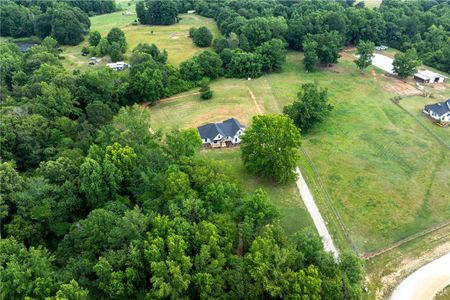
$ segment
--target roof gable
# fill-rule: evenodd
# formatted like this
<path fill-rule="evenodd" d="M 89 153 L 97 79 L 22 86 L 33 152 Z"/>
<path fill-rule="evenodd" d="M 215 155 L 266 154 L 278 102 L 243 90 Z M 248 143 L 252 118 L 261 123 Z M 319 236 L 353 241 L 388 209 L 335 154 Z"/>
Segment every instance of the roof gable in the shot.
<path fill-rule="evenodd" d="M 231 137 L 235 136 L 238 131 L 245 128 L 239 121 L 234 118 L 231 118 L 221 123 L 211 123 L 203 125 L 197 128 L 198 131 L 202 139 L 208 139 L 212 140 L 219 134 L 224 137 Z"/>
<path fill-rule="evenodd" d="M 446 101 L 428 105 L 425 106 L 425 109 L 433 112 L 441 116 L 449 112 L 450 112 L 450 99 L 449 99 Z"/>

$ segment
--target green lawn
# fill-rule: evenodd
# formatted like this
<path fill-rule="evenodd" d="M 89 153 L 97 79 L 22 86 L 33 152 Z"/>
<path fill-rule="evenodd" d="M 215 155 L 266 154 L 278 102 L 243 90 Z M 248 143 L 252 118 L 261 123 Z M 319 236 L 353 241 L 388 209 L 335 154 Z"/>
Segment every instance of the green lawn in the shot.
<path fill-rule="evenodd" d="M 214 97 L 210 100 L 201 100 L 199 95 L 195 93 L 199 90 L 194 90 L 174 96 L 179 98 L 163 102 L 151 108 L 152 110 L 152 125 L 155 129 L 176 128 L 184 128 L 195 127 L 205 123 L 222 121 L 228 118 L 234 117 L 238 119 L 245 125 L 249 125 L 252 116 L 258 114 L 258 108 L 263 113 L 269 113 L 276 110 L 276 104 L 275 99 L 270 93 L 270 88 L 264 78 L 249 81 L 240 79 L 219 79 L 211 83 L 211 88 Z M 250 95 L 249 88 L 253 93 L 255 98 L 255 102 Z"/>
<path fill-rule="evenodd" d="M 169 55 L 168 62 L 174 65 L 178 65 L 187 59 L 205 50 L 211 50 L 211 48 L 200 48 L 194 45 L 191 38 L 188 37 L 189 29 L 193 27 L 205 26 L 209 28 L 215 37 L 219 36 L 219 31 L 213 19 L 203 17 L 193 14 L 180 14 L 181 22 L 168 26 L 131 25 L 136 18 L 134 7 L 125 6 L 127 2 L 121 5 L 134 15 L 124 15 L 123 11 L 91 17 L 91 31 L 98 30 L 105 37 L 112 27 L 119 27 L 125 32 L 128 45 L 128 50 L 125 56 L 130 56 L 132 51 L 139 42 L 154 43 L 161 49 L 166 49 Z M 66 58 L 63 61 L 66 68 L 73 69 L 88 69 L 93 67 L 88 65 L 89 57 L 83 57 L 81 54 L 82 47 L 88 46 L 87 37 L 84 42 L 76 46 L 63 46 L 64 51 L 62 55 Z M 100 67 L 109 62 L 109 57 L 105 56 L 96 67 Z"/>
<path fill-rule="evenodd" d="M 281 223 L 288 234 L 292 234 L 307 227 L 315 230 L 313 223 L 301 199 L 295 183 L 285 185 L 281 185 L 271 181 L 259 178 L 249 174 L 244 168 L 240 156 L 240 151 L 237 147 L 233 149 L 221 149 L 206 150 L 202 151 L 200 155 L 209 159 L 220 162 L 225 172 L 240 183 L 243 189 L 247 192 L 252 193 L 255 189 L 260 188 L 267 192 L 270 198 L 279 210 L 281 214 Z"/>
<path fill-rule="evenodd" d="M 206 122 L 223 120 L 235 116 L 248 125 L 252 115 L 259 113 L 247 90 L 250 86 L 262 113 L 279 113 L 282 106 L 291 103 L 295 98 L 301 83 L 317 81 L 320 86 L 328 88 L 334 109 L 328 119 L 303 136 L 303 146 L 309 154 L 326 190 L 313 182 L 315 174 L 311 171 L 308 180 L 319 203 L 319 207 L 330 223 L 330 229 L 339 244 L 350 243 L 346 238 L 336 216 L 342 220 L 355 247 L 360 252 L 371 252 L 445 220 L 450 217 L 450 204 L 448 198 L 450 187 L 450 161 L 448 152 L 420 123 L 389 101 L 395 94 L 384 89 L 392 79 L 371 67 L 363 73 L 357 70 L 353 62 L 346 58 L 341 58 L 340 63 L 332 68 L 312 73 L 305 73 L 301 64 L 302 56 L 299 52 L 289 52 L 287 62 L 282 73 L 267 75 L 255 80 L 219 79 L 211 84 L 214 96 L 210 101 L 201 101 L 197 94 L 172 100 L 152 107 L 152 123 L 155 128 L 194 127 Z M 308 160 L 302 159 L 299 163 L 303 170 L 311 169 Z M 450 96 L 449 89 L 440 92 L 444 96 Z M 448 140 L 449 129 L 441 134 Z"/>

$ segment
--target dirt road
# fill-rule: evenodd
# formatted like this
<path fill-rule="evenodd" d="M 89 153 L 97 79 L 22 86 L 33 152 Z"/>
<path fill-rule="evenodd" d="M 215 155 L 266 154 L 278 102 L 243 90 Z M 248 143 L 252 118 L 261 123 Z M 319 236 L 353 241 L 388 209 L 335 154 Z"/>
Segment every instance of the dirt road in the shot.
<path fill-rule="evenodd" d="M 436 294 L 442 290 L 448 285 L 450 284 L 450 252 L 433 261 L 422 267 L 410 275 L 398 285 L 391 296 L 390 300 L 432 300 Z"/>
<path fill-rule="evenodd" d="M 308 211 L 312 218 L 317 230 L 323 241 L 325 250 L 333 254 L 336 259 L 340 256 L 336 248 L 330 235 L 323 219 L 321 215 L 310 191 L 298 167 L 296 167 L 296 173 L 298 174 L 298 178 L 296 182 L 298 189 Z"/>

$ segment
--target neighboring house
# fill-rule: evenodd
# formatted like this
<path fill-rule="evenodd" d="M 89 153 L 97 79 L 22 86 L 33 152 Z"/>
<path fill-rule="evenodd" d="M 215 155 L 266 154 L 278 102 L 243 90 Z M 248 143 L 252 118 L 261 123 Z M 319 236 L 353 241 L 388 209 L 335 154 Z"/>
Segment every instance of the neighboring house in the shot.
<path fill-rule="evenodd" d="M 211 123 L 203 125 L 197 128 L 203 143 L 203 147 L 210 147 L 214 148 L 227 147 L 232 146 L 239 145 L 241 141 L 241 136 L 245 130 L 245 126 L 241 125 L 239 121 L 234 118 L 232 118 L 220 123 Z"/>
<path fill-rule="evenodd" d="M 112 63 L 108 63 L 107 66 L 112 69 L 116 71 L 120 71 L 125 69 L 129 67 L 130 66 L 126 63 L 122 61 L 118 61 L 120 62 Z"/>
<path fill-rule="evenodd" d="M 436 120 L 444 122 L 450 122 L 450 98 L 446 101 L 433 104 L 427 105 L 424 107 L 423 112 L 427 115 Z"/>
<path fill-rule="evenodd" d="M 440 83 L 444 82 L 445 77 L 443 75 L 427 70 L 421 70 L 414 75 L 414 78 L 419 81 L 425 83 Z"/>

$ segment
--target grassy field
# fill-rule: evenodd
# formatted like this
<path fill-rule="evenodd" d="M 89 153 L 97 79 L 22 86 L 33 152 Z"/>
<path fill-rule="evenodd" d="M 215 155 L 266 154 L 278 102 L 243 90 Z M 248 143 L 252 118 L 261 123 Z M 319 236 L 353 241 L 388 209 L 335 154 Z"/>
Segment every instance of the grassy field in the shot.
<path fill-rule="evenodd" d="M 179 23 L 168 26 L 131 25 L 137 17 L 134 13 L 134 7 L 128 8 L 125 1 L 122 5 L 133 15 L 124 15 L 123 11 L 91 17 L 91 31 L 98 30 L 105 37 L 112 27 L 119 27 L 125 32 L 128 45 L 128 50 L 125 56 L 129 56 L 136 45 L 141 42 L 154 43 L 161 49 L 166 49 L 169 55 L 168 62 L 174 65 L 178 65 L 183 61 L 201 52 L 211 48 L 200 48 L 194 45 L 191 38 L 188 37 L 189 29 L 193 27 L 207 26 L 216 38 L 219 34 L 218 29 L 213 19 L 206 18 L 192 14 L 180 14 L 182 19 Z M 84 42 L 76 46 L 63 46 L 64 51 L 62 54 L 65 58 L 62 63 L 69 69 L 80 69 L 85 70 L 93 67 L 88 65 L 89 57 L 81 56 L 81 50 L 84 46 L 88 46 L 87 37 Z M 96 67 L 100 67 L 109 62 L 109 57 L 105 56 Z"/>
<path fill-rule="evenodd" d="M 223 166 L 224 171 L 239 182 L 245 191 L 252 193 L 256 188 L 261 188 L 267 192 L 270 198 L 279 210 L 281 214 L 281 224 L 285 229 L 288 234 L 292 234 L 307 227 L 315 230 L 313 223 L 301 199 L 295 183 L 285 185 L 281 185 L 274 182 L 250 175 L 244 168 L 241 159 L 239 149 L 235 148 L 233 149 L 226 149 L 220 150 L 202 151 L 201 156 L 220 162 Z"/>
<path fill-rule="evenodd" d="M 260 113 L 268 113 L 276 111 L 276 106 L 275 98 L 270 95 L 270 88 L 267 84 L 265 78 L 258 78 L 260 79 L 250 81 L 238 79 L 220 79 L 212 82 L 211 85 L 214 95 L 212 100 L 201 100 L 196 90 L 177 95 L 175 99 L 164 100 L 159 104 L 152 108 L 152 125 L 155 129 L 176 128 L 184 128 L 195 127 L 205 123 L 212 122 L 222 121 L 227 118 L 234 117 L 238 119 L 245 125 L 249 125 L 252 116 Z M 255 100 L 252 99 L 250 91 L 254 94 Z"/>
<path fill-rule="evenodd" d="M 304 137 L 303 146 L 311 158 L 323 185 L 312 190 L 318 199 L 325 198 L 332 204 L 325 202 L 319 206 L 331 219 L 340 218 L 356 250 L 361 253 L 374 251 L 447 219 L 450 215 L 450 205 L 448 198 L 450 172 L 449 153 L 420 123 L 389 101 L 395 94 L 387 88 L 393 79 L 373 68 L 361 73 L 349 58 L 342 58 L 339 64 L 330 69 L 312 73 L 305 73 L 301 64 L 302 54 L 290 52 L 283 73 L 271 74 L 255 80 L 220 79 L 212 83 L 211 88 L 215 94 L 211 101 L 201 101 L 197 95 L 189 95 L 192 91 L 178 98 L 164 102 L 152 108 L 153 125 L 157 128 L 192 127 L 206 122 L 223 120 L 235 116 L 248 125 L 252 115 L 258 114 L 258 108 L 263 113 L 279 113 L 281 107 L 292 102 L 295 98 L 301 83 L 314 82 L 329 89 L 334 109 L 329 118 Z M 330 225 L 332 231 L 344 244 L 346 238 L 337 222 Z M 450 131 L 444 128 L 434 128 L 443 139 L 449 140 Z M 305 158 L 298 163 L 305 170 L 311 167 Z M 443 96 L 450 96 L 448 89 L 441 92 Z M 255 101 L 250 97 L 249 88 L 255 96 Z M 319 191 L 329 197 L 318 195 Z"/>

